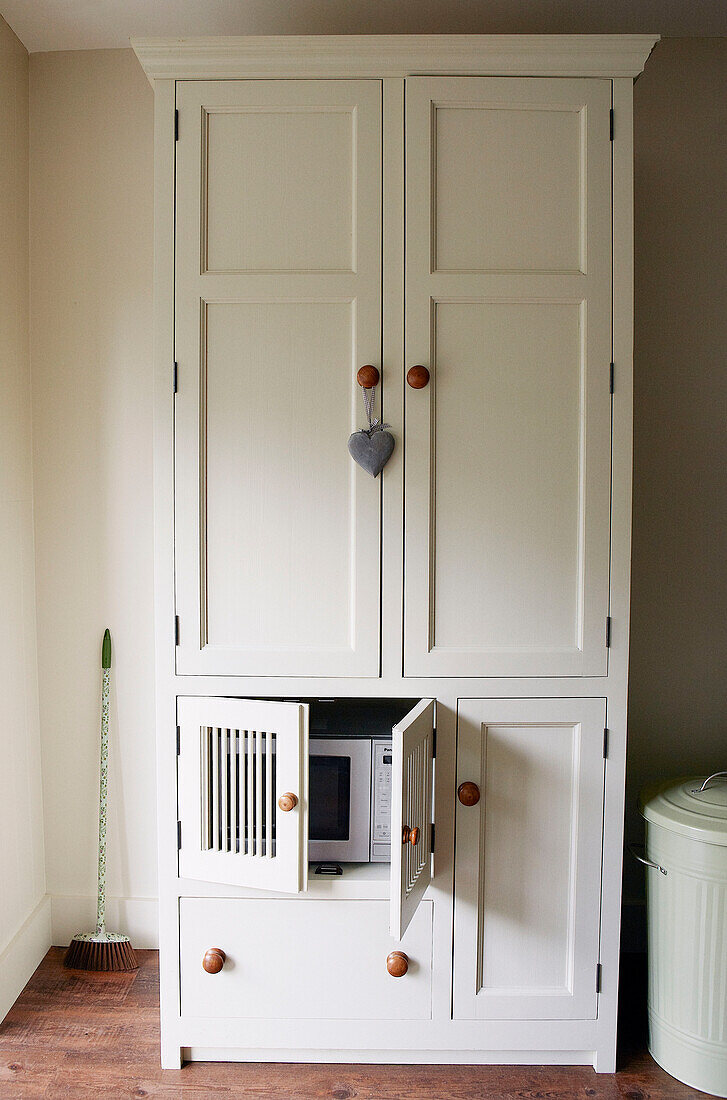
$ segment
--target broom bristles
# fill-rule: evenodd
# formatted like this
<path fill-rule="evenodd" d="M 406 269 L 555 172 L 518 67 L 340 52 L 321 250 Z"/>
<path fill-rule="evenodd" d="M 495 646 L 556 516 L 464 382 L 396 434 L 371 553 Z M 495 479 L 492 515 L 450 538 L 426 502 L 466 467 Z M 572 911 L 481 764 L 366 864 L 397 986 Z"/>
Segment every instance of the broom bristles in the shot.
<path fill-rule="evenodd" d="M 68 968 L 90 971 L 127 971 L 137 969 L 138 965 L 134 951 L 128 938 L 109 942 L 101 942 L 88 939 L 80 939 L 74 938 L 68 946 L 63 965 Z"/>

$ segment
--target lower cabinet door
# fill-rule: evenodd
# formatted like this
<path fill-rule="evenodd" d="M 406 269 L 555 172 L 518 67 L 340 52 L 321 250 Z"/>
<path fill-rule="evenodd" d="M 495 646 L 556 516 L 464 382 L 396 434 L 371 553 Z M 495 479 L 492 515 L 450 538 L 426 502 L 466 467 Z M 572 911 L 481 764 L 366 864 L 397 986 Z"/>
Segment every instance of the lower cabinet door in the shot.
<path fill-rule="evenodd" d="M 389 936 L 389 906 L 387 901 L 250 900 L 246 899 L 186 898 L 180 900 L 181 1004 L 183 1016 L 297 1019 L 422 1020 L 431 1018 L 431 984 L 433 904 L 427 900 L 420 905 L 401 944 L 395 944 Z M 406 954 L 391 961 L 392 970 L 407 968 L 403 976 L 390 976 L 386 961 L 393 950 Z"/>
<path fill-rule="evenodd" d="M 463 699 L 458 704 L 454 1016 L 461 1019 L 595 1019 L 597 1012 L 596 971 L 599 955 L 600 894 L 604 760 L 605 699 Z"/>

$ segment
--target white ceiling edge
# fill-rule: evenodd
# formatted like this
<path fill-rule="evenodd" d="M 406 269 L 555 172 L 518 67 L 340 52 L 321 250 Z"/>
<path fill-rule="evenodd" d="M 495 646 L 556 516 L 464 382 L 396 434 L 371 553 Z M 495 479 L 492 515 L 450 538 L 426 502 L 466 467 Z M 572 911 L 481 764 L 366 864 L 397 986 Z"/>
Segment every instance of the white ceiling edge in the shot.
<path fill-rule="evenodd" d="M 669 36 L 727 36 L 727 4 L 722 0 L 702 0 L 698 3 L 686 3 L 682 0 L 541 0 L 381 0 L 0 0 L 0 12 L 29 52 L 127 48 L 131 38 L 261 35 L 460 34 L 638 34 L 655 30 Z"/>
<path fill-rule="evenodd" d="M 558 76 L 635 77 L 642 71 L 658 35 L 332 35 L 328 36 L 227 36 L 206 38 L 132 39 L 132 46 L 150 81 L 173 78 L 192 79 L 215 79 L 235 77 L 262 77 L 300 71 L 302 63 L 307 74 L 320 77 L 363 76 L 400 76 L 425 73 Z"/>

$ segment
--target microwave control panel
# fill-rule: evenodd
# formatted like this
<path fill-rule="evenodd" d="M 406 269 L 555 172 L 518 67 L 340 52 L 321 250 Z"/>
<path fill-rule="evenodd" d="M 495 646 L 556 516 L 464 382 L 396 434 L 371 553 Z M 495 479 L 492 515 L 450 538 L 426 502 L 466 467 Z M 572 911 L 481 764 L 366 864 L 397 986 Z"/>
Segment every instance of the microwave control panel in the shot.
<path fill-rule="evenodd" d="M 374 740 L 372 744 L 372 810 L 371 845 L 370 858 L 371 862 L 390 862 L 391 825 L 392 763 L 392 740 Z"/>

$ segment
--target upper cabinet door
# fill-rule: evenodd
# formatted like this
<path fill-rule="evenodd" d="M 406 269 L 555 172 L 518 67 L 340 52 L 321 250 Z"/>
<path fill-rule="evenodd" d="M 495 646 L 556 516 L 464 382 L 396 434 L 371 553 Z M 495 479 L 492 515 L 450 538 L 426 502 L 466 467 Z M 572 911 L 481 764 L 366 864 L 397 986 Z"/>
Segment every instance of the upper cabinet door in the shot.
<path fill-rule="evenodd" d="M 408 927 L 432 878 L 433 763 L 434 749 L 435 700 L 423 698 L 392 731 L 391 876 L 390 917 L 390 934 L 399 941 Z"/>
<path fill-rule="evenodd" d="M 381 366 L 381 86 L 376 80 L 179 82 L 176 213 L 176 352 L 178 375 L 175 418 L 176 604 L 179 620 L 177 671 L 184 674 L 377 675 L 379 670 L 380 484 L 354 464 L 345 447 L 349 433 L 363 425 L 363 404 L 355 373 L 365 363 Z"/>
<path fill-rule="evenodd" d="M 178 761 L 179 869 L 180 877 L 294 893 L 307 889 L 308 861 L 308 705 L 299 703 L 223 698 L 187 697 L 178 699 L 179 749 Z"/>
<path fill-rule="evenodd" d="M 405 673 L 409 675 L 601 675 L 607 672 L 606 626 L 609 572 L 611 297 L 611 202 L 610 81 L 594 79 L 413 78 L 406 81 L 407 224 L 406 229 L 406 368 L 422 363 L 430 371 L 430 383 L 419 390 L 406 385 Z"/>

